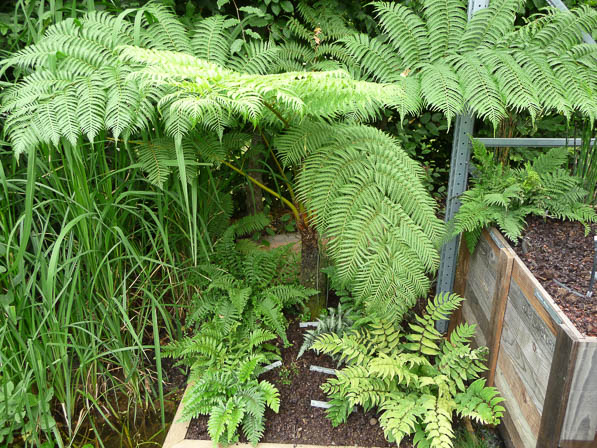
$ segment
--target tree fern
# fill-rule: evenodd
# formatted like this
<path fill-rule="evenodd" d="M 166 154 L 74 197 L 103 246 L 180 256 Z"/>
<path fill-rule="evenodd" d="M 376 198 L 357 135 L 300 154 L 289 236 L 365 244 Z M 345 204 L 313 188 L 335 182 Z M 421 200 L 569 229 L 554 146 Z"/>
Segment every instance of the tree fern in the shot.
<path fill-rule="evenodd" d="M 582 32 L 590 33 L 596 28 L 597 12 L 584 6 L 569 13 L 551 9 L 546 15 L 536 17 L 520 30 L 515 29 L 516 14 L 521 4 L 520 0 L 498 0 L 490 2 L 489 6 L 479 11 L 467 22 L 466 17 L 466 3 L 461 0 L 425 0 L 422 17 L 402 3 L 374 2 L 374 12 L 383 34 L 374 38 L 362 35 L 349 35 L 341 40 L 349 53 L 362 68 L 362 72 L 379 82 L 396 82 L 399 75 L 421 86 L 420 91 L 410 90 L 411 101 L 444 113 L 449 122 L 467 107 L 477 115 L 497 125 L 506 115 L 506 110 L 527 111 L 533 117 L 541 113 L 563 113 L 568 116 L 573 109 L 595 120 L 597 105 L 594 98 L 595 78 L 588 73 L 595 72 L 595 59 L 582 56 L 588 49 L 575 49 L 582 41 Z"/>
<path fill-rule="evenodd" d="M 474 333 L 474 326 L 462 325 L 453 332 L 449 340 L 445 340 L 436 331 L 434 325 L 437 320 L 444 319 L 463 300 L 455 295 L 446 295 L 429 302 L 425 314 L 417 319 L 417 324 L 411 324 L 412 333 L 403 335 L 400 328 L 387 321 L 383 321 L 345 334 L 341 337 L 334 334 L 322 334 L 312 348 L 341 358 L 347 363 L 346 367 L 337 371 L 337 376 L 328 380 L 321 388 L 331 399 L 328 414 L 334 426 L 345 421 L 356 404 L 366 409 L 377 408 L 380 413 L 379 421 L 387 440 L 398 444 L 411 434 L 416 447 L 431 447 L 452 448 L 454 436 L 452 422 L 455 415 L 470 417 L 484 424 L 497 424 L 503 414 L 504 409 L 499 403 L 504 400 L 498 396 L 495 388 L 486 387 L 484 380 L 478 379 L 487 353 L 485 348 L 471 350 L 469 343 Z"/>

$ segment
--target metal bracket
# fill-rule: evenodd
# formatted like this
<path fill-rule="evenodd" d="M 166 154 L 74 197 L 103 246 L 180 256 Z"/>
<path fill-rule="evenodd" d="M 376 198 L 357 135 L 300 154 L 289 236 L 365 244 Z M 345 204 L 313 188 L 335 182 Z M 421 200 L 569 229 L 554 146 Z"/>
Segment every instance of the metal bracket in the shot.
<path fill-rule="evenodd" d="M 547 301 L 543 296 L 541 292 L 537 289 L 536 290 L 535 288 L 534 295 L 540 302 L 544 308 L 552 318 L 558 325 L 562 323 L 562 319 L 561 318 L 555 311 L 552 306 L 549 305 Z"/>

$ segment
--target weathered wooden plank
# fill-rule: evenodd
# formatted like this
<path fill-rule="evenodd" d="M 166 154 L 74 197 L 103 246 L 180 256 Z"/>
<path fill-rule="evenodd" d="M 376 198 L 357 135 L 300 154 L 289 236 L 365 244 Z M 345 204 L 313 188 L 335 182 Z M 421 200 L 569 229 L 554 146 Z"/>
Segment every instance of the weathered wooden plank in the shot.
<path fill-rule="evenodd" d="M 470 253 L 466 244 L 461 238 L 459 249 L 459 254 L 457 267 L 455 275 L 454 288 L 454 292 L 460 296 L 465 297 L 466 286 L 470 257 Z M 452 315 L 450 320 L 447 334 L 449 336 L 452 332 L 462 321 L 462 303 Z"/>
<path fill-rule="evenodd" d="M 553 353 L 553 349 L 549 350 L 548 345 L 540 341 L 546 333 L 553 338 L 555 348 L 555 338 L 543 324 L 543 328 L 536 329 L 524 317 L 515 306 L 512 294 L 510 294 L 505 315 L 502 333 L 501 346 L 508 355 L 525 386 L 526 391 L 540 413 L 542 410 Z M 532 313 L 534 311 L 529 307 Z"/>
<path fill-rule="evenodd" d="M 493 267 L 487 263 L 487 258 L 479 257 L 477 250 L 471 259 L 467 280 L 467 294 L 472 290 L 479 299 L 479 304 L 486 320 L 489 321 L 491 314 L 491 302 L 495 289 L 496 273 L 497 263 Z M 482 242 L 479 243 L 478 249 L 483 245 L 488 246 Z"/>
<path fill-rule="evenodd" d="M 548 326 L 554 335 L 557 333 L 559 324 L 562 323 L 566 325 L 572 333 L 578 338 L 583 337 L 562 310 L 557 305 L 549 294 L 530 271 L 521 259 L 517 255 L 515 262 L 512 275 L 527 300 L 541 318 Z M 558 317 L 556 321 L 553 316 Z M 542 297 L 542 302 L 538 297 Z"/>
<path fill-rule="evenodd" d="M 467 288 L 466 299 L 463 305 L 463 317 L 469 324 L 474 323 L 477 327 L 477 333 L 480 333 L 483 337 L 483 345 L 487 345 L 487 341 L 489 340 L 489 328 L 490 330 L 489 322 L 480 306 L 479 301 L 480 300 L 474 289 L 470 288 Z"/>
<path fill-rule="evenodd" d="M 513 269 L 513 274 L 509 294 L 509 303 L 511 303 L 516 313 L 523 322 L 525 326 L 529 327 L 530 332 L 534 338 L 533 342 L 537 345 L 537 349 L 552 354 L 555 347 L 555 335 L 551 330 L 549 323 L 542 319 L 536 308 L 529 303 L 529 299 L 523 290 L 519 285 L 514 275 L 515 265 Z"/>
<path fill-rule="evenodd" d="M 495 372 L 502 334 L 503 324 L 511 280 L 511 276 L 513 263 L 513 255 L 503 247 L 500 251 L 496 274 L 496 282 L 492 304 L 489 339 L 490 340 L 487 379 L 487 386 L 494 386 Z"/>
<path fill-rule="evenodd" d="M 595 444 L 591 446 L 597 447 L 597 338 L 582 338 L 578 342 L 578 351 L 573 375 L 565 421 L 563 426 L 561 439 L 568 441 L 591 441 Z"/>
<path fill-rule="evenodd" d="M 499 356 L 498 361 L 499 367 L 496 372 L 495 380 L 501 396 L 505 399 L 503 404 L 506 409 L 503 420 L 503 423 L 513 443 L 514 447 L 519 448 L 535 448 L 536 444 L 536 429 L 532 428 L 529 424 L 521 406 L 528 404 L 520 400 L 521 394 L 524 394 L 524 387 L 517 376 L 514 369 L 509 369 L 504 364 L 505 356 Z"/>
<path fill-rule="evenodd" d="M 566 325 L 560 325 L 557 335 L 556 343 L 542 415 L 537 444 L 537 448 L 558 448 L 568 402 L 576 361 L 579 344 L 577 338 L 567 329 Z"/>

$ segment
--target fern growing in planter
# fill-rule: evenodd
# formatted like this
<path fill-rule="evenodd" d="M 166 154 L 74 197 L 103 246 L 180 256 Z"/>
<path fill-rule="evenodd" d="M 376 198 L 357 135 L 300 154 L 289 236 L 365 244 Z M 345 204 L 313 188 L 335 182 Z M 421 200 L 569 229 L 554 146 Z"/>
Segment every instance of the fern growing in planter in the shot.
<path fill-rule="evenodd" d="M 597 214 L 592 206 L 584 202 L 587 193 L 582 187 L 582 180 L 571 175 L 565 167 L 569 161 L 567 151 L 560 148 L 555 148 L 537 157 L 520 168 L 513 168 L 495 161 L 492 153 L 488 151 L 483 144 L 473 139 L 473 152 L 475 161 L 475 175 L 471 180 L 472 187 L 462 195 L 462 205 L 455 217 L 453 225 L 455 233 L 462 233 L 470 250 L 474 250 L 483 229 L 491 225 L 496 225 L 510 240 L 517 242 L 524 229 L 526 216 L 530 214 L 579 221 L 585 224 L 597 221 Z"/>
<path fill-rule="evenodd" d="M 416 317 L 416 323 L 410 324 L 410 332 L 405 332 L 390 321 L 384 320 L 340 337 L 334 334 L 322 335 L 313 345 L 313 349 L 338 357 L 348 365 L 337 372 L 337 377 L 330 379 L 321 387 L 331 399 L 328 415 L 334 426 L 344 422 L 357 404 L 367 410 L 375 408 L 380 412 L 379 421 L 388 440 L 399 444 L 407 435 L 412 435 L 416 447 L 452 448 L 454 435 L 452 424 L 454 414 L 488 424 L 498 424 L 504 409 L 499 403 L 504 400 L 498 396 L 495 388 L 485 386 L 485 381 L 478 376 L 484 369 L 487 348 L 471 349 L 469 344 L 474 334 L 474 326 L 462 324 L 446 340 L 433 326 L 437 320 L 446 319 L 462 300 L 459 296 L 444 294 L 429 302 L 424 315 Z"/>
<path fill-rule="evenodd" d="M 188 420 L 199 415 L 209 415 L 208 432 L 214 443 L 232 444 L 238 440 L 238 430 L 240 426 L 246 437 L 255 446 L 262 437 L 265 425 L 264 413 L 267 406 L 277 413 L 279 406 L 279 394 L 275 386 L 264 380 L 258 380 L 259 374 L 263 372 L 263 366 L 275 360 L 279 359 L 279 355 L 268 346 L 267 342 L 277 338 L 274 333 L 255 326 L 251 329 L 242 321 L 236 320 L 226 334 L 222 329 L 216 319 L 201 326 L 201 331 L 192 337 L 171 345 L 165 352 L 170 356 L 182 358 L 181 363 L 192 366 L 188 381 L 191 385 L 184 398 L 181 420 Z"/>

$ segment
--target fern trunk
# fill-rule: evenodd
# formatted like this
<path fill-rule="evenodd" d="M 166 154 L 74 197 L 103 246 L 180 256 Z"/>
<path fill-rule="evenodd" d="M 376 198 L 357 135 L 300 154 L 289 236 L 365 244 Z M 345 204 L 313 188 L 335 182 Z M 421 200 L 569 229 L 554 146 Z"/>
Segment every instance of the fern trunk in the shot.
<path fill-rule="evenodd" d="M 263 183 L 263 177 L 261 169 L 263 162 L 263 153 L 262 148 L 263 142 L 261 136 L 258 134 L 254 134 L 251 142 L 251 146 L 246 155 L 247 157 L 247 165 L 246 172 L 256 180 L 261 183 Z M 257 214 L 263 212 L 263 193 L 261 188 L 256 188 L 249 180 L 246 185 L 246 209 L 248 214 Z"/>
<path fill-rule="evenodd" d="M 301 235 L 301 261 L 300 282 L 304 287 L 314 289 L 320 291 L 316 294 L 311 296 L 307 304 L 312 318 L 317 318 L 326 305 L 325 300 L 325 277 L 321 271 L 319 241 L 318 234 L 315 228 L 301 222 L 299 226 L 299 231 Z"/>

